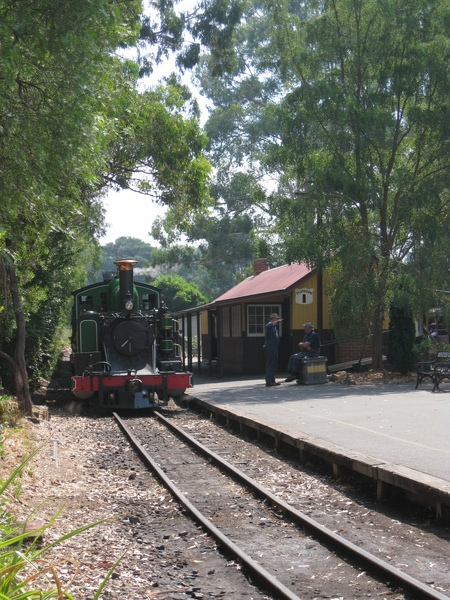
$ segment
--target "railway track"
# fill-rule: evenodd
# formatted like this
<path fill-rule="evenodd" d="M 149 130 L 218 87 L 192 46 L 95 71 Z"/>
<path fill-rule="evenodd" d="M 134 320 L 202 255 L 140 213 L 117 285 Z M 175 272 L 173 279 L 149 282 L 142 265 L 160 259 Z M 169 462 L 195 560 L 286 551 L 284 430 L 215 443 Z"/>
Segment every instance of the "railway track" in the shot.
<path fill-rule="evenodd" d="M 449 596 L 397 568 L 345 538 L 291 506 L 219 455 L 205 446 L 160 413 L 154 413 L 158 424 L 151 420 L 134 419 L 128 423 L 115 414 L 115 419 L 142 458 L 205 530 L 216 539 L 218 545 L 244 565 L 253 583 L 257 581 L 276 598 L 308 600 L 325 593 L 317 582 L 328 579 L 327 590 L 332 589 L 336 598 L 359 598 L 375 595 L 382 598 L 391 596 L 395 592 L 395 598 L 449 600 Z"/>

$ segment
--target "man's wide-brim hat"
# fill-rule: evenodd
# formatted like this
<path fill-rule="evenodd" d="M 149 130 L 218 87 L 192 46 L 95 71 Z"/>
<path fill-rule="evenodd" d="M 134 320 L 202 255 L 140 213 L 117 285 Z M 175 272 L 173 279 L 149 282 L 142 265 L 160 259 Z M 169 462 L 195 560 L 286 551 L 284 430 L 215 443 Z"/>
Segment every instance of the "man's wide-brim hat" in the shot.
<path fill-rule="evenodd" d="M 314 329 L 314 327 L 312 323 L 311 322 L 308 322 L 304 323 L 303 327 L 306 328 Z"/>
<path fill-rule="evenodd" d="M 277 313 L 271 313 L 270 315 L 270 319 L 275 319 L 282 320 Z"/>

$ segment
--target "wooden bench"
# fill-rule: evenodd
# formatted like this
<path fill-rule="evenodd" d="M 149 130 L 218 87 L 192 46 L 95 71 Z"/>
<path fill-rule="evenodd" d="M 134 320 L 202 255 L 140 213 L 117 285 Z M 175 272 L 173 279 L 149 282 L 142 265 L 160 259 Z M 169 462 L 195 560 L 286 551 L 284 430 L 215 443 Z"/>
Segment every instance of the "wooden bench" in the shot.
<path fill-rule="evenodd" d="M 442 380 L 447 377 L 445 374 L 445 364 L 449 369 L 450 374 L 450 351 L 439 351 L 433 361 L 425 361 L 419 362 L 416 366 L 417 380 L 415 389 L 417 389 L 419 385 L 423 380 L 425 378 L 430 378 L 434 385 L 433 390 L 439 389 L 439 385 Z M 437 384 L 435 379 L 436 373 L 436 368 L 443 366 L 439 373 L 440 378 Z"/>

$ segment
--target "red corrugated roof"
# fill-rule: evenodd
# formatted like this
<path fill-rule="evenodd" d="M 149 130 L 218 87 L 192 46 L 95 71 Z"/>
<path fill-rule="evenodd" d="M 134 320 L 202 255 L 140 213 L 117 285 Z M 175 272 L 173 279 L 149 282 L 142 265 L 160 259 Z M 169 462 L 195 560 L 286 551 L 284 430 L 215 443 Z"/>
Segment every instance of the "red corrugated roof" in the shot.
<path fill-rule="evenodd" d="M 232 300 L 241 299 L 268 294 L 280 293 L 289 289 L 311 273 L 311 269 L 304 263 L 294 263 L 289 265 L 285 265 L 268 270 L 256 275 L 249 277 L 222 295 L 215 299 L 214 303 L 227 302 Z"/>

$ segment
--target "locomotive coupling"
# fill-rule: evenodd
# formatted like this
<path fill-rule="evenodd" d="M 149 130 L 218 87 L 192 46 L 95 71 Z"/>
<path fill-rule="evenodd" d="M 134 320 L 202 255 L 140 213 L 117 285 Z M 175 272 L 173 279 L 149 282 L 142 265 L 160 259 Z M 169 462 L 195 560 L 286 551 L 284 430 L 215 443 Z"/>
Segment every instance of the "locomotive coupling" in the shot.
<path fill-rule="evenodd" d="M 141 392 L 143 388 L 143 383 L 140 379 L 134 378 L 136 379 L 131 379 L 127 381 L 126 386 L 127 390 L 130 392 L 134 393 Z"/>

